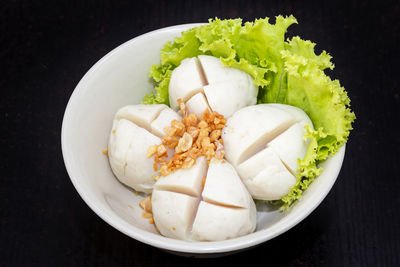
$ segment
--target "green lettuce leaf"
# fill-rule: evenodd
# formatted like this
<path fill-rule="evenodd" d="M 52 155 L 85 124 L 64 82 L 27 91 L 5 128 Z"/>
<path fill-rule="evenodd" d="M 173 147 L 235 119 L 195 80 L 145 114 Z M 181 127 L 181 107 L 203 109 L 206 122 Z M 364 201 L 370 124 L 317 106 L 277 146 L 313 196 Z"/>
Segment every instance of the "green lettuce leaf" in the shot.
<path fill-rule="evenodd" d="M 334 68 L 329 54 L 324 51 L 318 55 L 314 52 L 315 44 L 297 36 L 285 41 L 285 35 L 289 26 L 298 22 L 293 16 L 277 16 L 274 25 L 270 23 L 268 18 L 247 22 L 243 24 L 241 19 L 230 19 L 226 20 L 210 19 L 208 24 L 185 31 L 172 42 L 167 42 L 161 51 L 161 64 L 152 66 L 149 75 L 155 85 L 154 92 L 144 97 L 143 103 L 147 104 L 160 103 L 169 104 L 168 91 L 168 85 L 173 69 L 177 67 L 183 59 L 197 56 L 203 54 L 219 57 L 224 65 L 236 68 L 245 71 L 253 77 L 255 83 L 259 88 L 258 103 L 280 103 L 292 105 L 303 109 L 311 118 L 314 128 L 307 126 L 304 137 L 311 140 L 305 157 L 298 160 L 297 183 L 291 188 L 289 193 L 280 200 L 283 209 L 290 207 L 296 200 L 300 198 L 302 193 L 321 172 L 320 163 L 331 155 L 335 154 L 347 140 L 355 117 L 354 113 L 349 109 L 350 101 L 345 90 L 340 84 L 338 80 L 333 80 L 326 75 L 324 70 Z"/>

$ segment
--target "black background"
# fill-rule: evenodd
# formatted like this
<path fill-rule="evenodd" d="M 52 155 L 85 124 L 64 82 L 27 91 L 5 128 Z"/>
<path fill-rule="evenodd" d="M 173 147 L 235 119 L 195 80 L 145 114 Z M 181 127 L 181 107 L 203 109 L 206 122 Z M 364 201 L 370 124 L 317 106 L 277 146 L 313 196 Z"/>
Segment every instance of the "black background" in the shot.
<path fill-rule="evenodd" d="M 400 114 L 399 61 L 399 26 L 400 6 L 398 1 L 314 1 L 150 1 L 37 1 L 2 1 L 0 5 L 0 90 L 0 152 L 0 266 L 59 266 L 63 265 L 150 266 L 181 266 L 222 265 L 226 264 L 282 266 L 294 265 L 359 266 L 400 266 L 400 201 L 399 118 Z M 316 42 L 318 51 L 325 50 L 331 54 L 336 67 L 329 75 L 340 80 L 348 92 L 357 118 L 348 143 L 343 167 L 336 183 L 326 199 L 308 218 L 292 229 L 276 238 L 248 251 L 218 259 L 192 259 L 174 256 L 125 236 L 104 222 L 83 202 L 70 181 L 63 163 L 60 141 L 62 118 L 68 100 L 76 85 L 89 68 L 108 52 L 120 44 L 149 31 L 172 25 L 195 22 L 206 22 L 210 17 L 231 18 L 242 17 L 245 21 L 278 15 L 294 14 L 300 24 L 290 27 L 289 36 L 294 34 Z"/>

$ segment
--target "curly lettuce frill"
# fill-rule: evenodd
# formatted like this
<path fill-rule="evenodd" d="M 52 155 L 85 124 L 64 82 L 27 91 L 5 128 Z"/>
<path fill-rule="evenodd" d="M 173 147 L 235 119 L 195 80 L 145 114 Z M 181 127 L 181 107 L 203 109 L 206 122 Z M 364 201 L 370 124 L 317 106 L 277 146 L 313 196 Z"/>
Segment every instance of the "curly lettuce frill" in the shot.
<path fill-rule="evenodd" d="M 236 68 L 246 72 L 252 76 L 259 89 L 258 98 L 258 103 L 280 103 L 292 105 L 300 108 L 306 112 L 312 120 L 314 127 L 306 126 L 306 132 L 304 137 L 311 140 L 305 157 L 298 160 L 297 182 L 281 200 L 282 209 L 286 209 L 301 197 L 302 193 L 321 172 L 320 163 L 337 152 L 342 145 L 346 143 L 356 115 L 349 109 L 350 101 L 345 90 L 340 84 L 338 80 L 333 80 L 326 75 L 324 70 L 334 68 L 329 54 L 324 51 L 318 55 L 314 51 L 315 43 L 304 40 L 297 36 L 285 41 L 285 35 L 288 27 L 298 21 L 292 16 L 277 16 L 274 24 L 269 23 L 269 18 L 260 19 L 242 24 L 242 19 L 230 19 L 226 20 L 210 19 L 208 24 L 185 31 L 172 42 L 167 42 L 161 52 L 161 64 L 152 66 L 149 75 L 155 84 L 154 92 L 144 97 L 143 103 L 147 104 L 160 103 L 169 104 L 168 89 L 169 82 L 173 69 L 177 67 L 183 59 L 193 57 L 204 54 L 219 57 L 224 65 Z"/>

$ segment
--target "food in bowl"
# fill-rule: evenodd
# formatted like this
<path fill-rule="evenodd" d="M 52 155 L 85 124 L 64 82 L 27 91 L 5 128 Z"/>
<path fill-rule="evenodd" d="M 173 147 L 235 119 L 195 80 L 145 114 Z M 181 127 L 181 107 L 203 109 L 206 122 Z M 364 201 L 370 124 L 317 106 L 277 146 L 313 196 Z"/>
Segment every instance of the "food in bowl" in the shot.
<path fill-rule="evenodd" d="M 297 160 L 304 158 L 310 140 L 302 138 L 305 133 L 305 124 L 312 128 L 312 123 L 308 116 L 300 109 L 292 106 L 281 104 L 260 104 L 241 109 L 233 114 L 228 120 L 223 132 L 223 136 L 226 159 L 234 165 L 240 176 L 254 199 L 263 200 L 278 200 L 289 193 L 290 188 L 294 186 L 296 182 Z"/>
<path fill-rule="evenodd" d="M 230 177 L 241 176 L 241 181 L 256 199 L 269 200 L 279 200 L 284 210 L 290 207 L 315 178 L 321 173 L 320 163 L 333 154 L 346 142 L 353 121 L 355 117 L 348 107 L 349 99 L 338 81 L 333 81 L 324 73 L 324 69 L 333 67 L 329 55 L 324 52 L 319 55 L 314 54 L 314 44 L 296 37 L 284 42 L 284 34 L 288 26 L 297 21 L 291 16 L 285 18 L 278 16 L 274 25 L 270 24 L 267 19 L 241 25 L 241 20 L 215 20 L 206 25 L 186 31 L 172 43 L 167 43 L 161 53 L 161 64 L 152 67 L 150 73 L 157 84 L 155 94 L 148 95 L 143 99 L 145 104 L 170 104 L 175 111 L 179 106 L 179 97 L 198 118 L 202 110 L 213 111 L 221 107 L 228 120 L 222 138 L 225 148 L 227 162 L 219 164 L 233 167 L 235 175 L 224 174 L 220 177 Z M 243 232 L 235 229 L 231 232 L 211 237 L 195 231 L 197 218 L 203 218 L 200 207 L 211 204 L 213 208 L 224 206 L 212 199 L 208 202 L 203 195 L 208 186 L 205 178 L 204 190 L 196 195 L 189 195 L 178 190 L 181 186 L 158 187 L 158 183 L 169 180 L 168 176 L 173 176 L 182 170 L 176 170 L 163 177 L 158 176 L 153 163 L 153 184 L 135 186 L 139 190 L 148 193 L 152 191 L 163 196 L 151 199 L 157 208 L 153 211 L 155 223 L 163 235 L 175 238 L 195 240 L 220 240 L 236 237 L 254 231 L 251 205 L 237 207 L 230 202 L 224 204 L 231 208 L 241 208 L 249 211 L 244 224 L 238 228 L 247 229 Z M 228 86 L 208 81 L 205 77 L 213 77 L 204 69 L 207 64 L 201 62 L 202 57 L 219 64 L 217 69 L 233 69 L 248 81 L 250 76 L 253 84 L 235 87 L 235 77 L 224 81 Z M 184 198 L 190 200 L 177 203 L 186 203 L 179 214 L 184 218 L 182 224 L 171 226 L 171 218 L 166 218 L 161 212 L 171 210 L 170 206 L 162 207 L 175 201 L 159 201 L 169 199 L 172 194 L 176 198 Z M 237 126 L 239 130 L 243 123 L 235 122 L 235 118 L 247 113 L 245 122 L 254 123 L 255 127 L 246 127 L 241 136 L 250 143 L 249 147 L 242 147 L 243 141 L 235 137 Z M 264 179 L 271 179 L 278 190 L 271 190 L 274 186 L 269 185 L 267 190 L 257 190 L 263 183 L 251 183 L 255 178 L 259 178 L 261 172 Z M 154 139 L 148 147 L 160 146 L 162 140 Z M 199 166 L 197 161 L 201 161 L 199 156 L 195 163 L 185 170 L 189 171 Z M 255 110 L 262 110 L 258 120 L 251 113 Z M 146 156 L 140 137 L 138 139 L 141 154 Z M 278 119 L 277 126 L 269 126 L 270 119 Z M 233 95 L 242 96 L 230 102 L 230 87 Z M 279 170 L 263 167 L 270 162 Z M 260 130 L 264 126 L 272 127 L 270 131 Z M 269 107 L 270 103 L 280 103 L 280 106 Z M 167 157 L 174 157 L 166 151 L 162 151 Z M 258 132 L 259 136 L 252 139 L 254 135 L 252 131 Z M 253 166 L 263 166 L 255 172 Z M 207 208 L 209 214 L 214 214 L 212 208 Z M 203 219 L 203 225 L 213 225 Z M 218 100 L 215 105 L 211 96 Z M 253 105 L 257 94 L 257 105 Z M 200 190 L 198 186 L 190 190 Z M 233 126 L 229 129 L 231 119 Z M 214 163 L 211 159 L 209 167 Z M 216 211 L 216 215 L 224 214 Z M 217 78 L 224 75 L 216 74 Z M 178 142 L 185 137 L 182 135 Z M 222 185 L 219 190 L 225 189 Z M 175 150 L 175 155 L 180 153 Z"/>
<path fill-rule="evenodd" d="M 256 226 L 256 206 L 249 193 L 232 166 L 225 161 L 214 159 L 208 164 L 204 156 L 197 158 L 196 164 L 187 169 L 181 169 L 165 177 L 158 180 L 152 194 L 152 209 L 155 222 L 161 234 L 165 236 L 184 240 L 207 241 L 216 241 L 241 236 L 253 232 Z"/>
<path fill-rule="evenodd" d="M 161 138 L 165 135 L 164 128 L 170 124 L 174 120 L 180 120 L 180 115 L 167 106 L 162 104 L 156 105 L 131 105 L 120 108 L 115 116 L 109 140 L 108 151 L 110 165 L 116 177 L 124 184 L 140 192 L 151 193 L 155 182 L 155 178 L 159 173 L 154 169 L 152 160 L 146 157 L 149 146 L 161 143 Z"/>
<path fill-rule="evenodd" d="M 229 117 L 236 111 L 243 107 L 256 104 L 258 89 L 250 75 L 243 71 L 233 68 L 224 66 L 218 57 L 204 55 L 200 55 L 197 57 L 184 59 L 178 67 L 173 70 L 168 88 L 169 98 L 169 102 L 172 108 L 176 110 L 179 108 L 177 100 L 182 99 L 185 103 L 190 113 L 195 113 L 199 118 L 206 109 L 215 111 L 227 118 Z M 229 101 L 226 99 L 229 94 Z"/>

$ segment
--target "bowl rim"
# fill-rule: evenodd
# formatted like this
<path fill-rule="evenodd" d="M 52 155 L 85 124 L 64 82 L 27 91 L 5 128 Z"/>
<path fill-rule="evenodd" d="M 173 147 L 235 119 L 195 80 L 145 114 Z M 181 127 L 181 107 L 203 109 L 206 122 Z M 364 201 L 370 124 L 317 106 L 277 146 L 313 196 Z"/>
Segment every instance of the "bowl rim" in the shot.
<path fill-rule="evenodd" d="M 68 152 L 67 139 L 67 130 L 68 124 L 72 123 L 72 114 L 80 95 L 85 91 L 85 86 L 93 74 L 115 54 L 125 47 L 157 33 L 171 31 L 182 31 L 205 24 L 205 23 L 188 23 L 157 29 L 135 37 L 121 44 L 109 52 L 94 64 L 86 73 L 79 82 L 71 95 L 66 107 L 63 118 L 61 130 L 61 145 L 62 153 L 66 169 L 72 183 L 80 196 L 89 207 L 103 220 L 116 229 L 130 237 L 146 244 L 166 250 L 183 253 L 200 254 L 204 253 L 208 254 L 232 252 L 255 246 L 271 239 L 285 232 L 293 227 L 306 218 L 311 212 L 315 210 L 330 191 L 340 172 L 345 153 L 345 144 L 333 157 L 338 157 L 335 163 L 339 166 L 335 169 L 334 178 L 329 181 L 325 191 L 317 195 L 318 197 L 314 199 L 312 206 L 305 210 L 288 215 L 279 223 L 265 229 L 240 237 L 223 241 L 203 242 L 191 242 L 169 238 L 146 231 L 128 223 L 112 212 L 102 209 L 91 197 L 85 189 L 79 182 L 79 175 L 76 174 L 72 166 L 73 155 Z"/>

